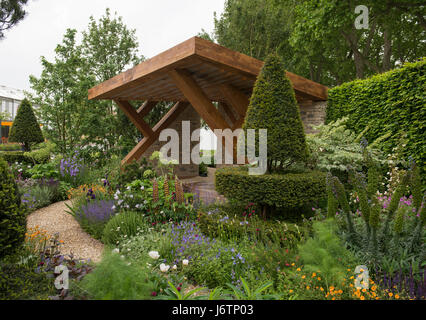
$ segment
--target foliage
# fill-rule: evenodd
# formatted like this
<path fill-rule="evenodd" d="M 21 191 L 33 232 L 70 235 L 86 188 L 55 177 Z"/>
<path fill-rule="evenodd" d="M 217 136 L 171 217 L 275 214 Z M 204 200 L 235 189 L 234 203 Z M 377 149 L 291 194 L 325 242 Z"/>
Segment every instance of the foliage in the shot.
<path fill-rule="evenodd" d="M 138 161 L 135 160 L 128 164 L 121 165 L 108 173 L 108 179 L 113 189 L 121 188 L 122 189 L 128 184 L 136 180 L 142 180 L 148 178 L 154 178 L 155 174 L 152 167 L 148 163 L 146 158 L 143 157 Z M 146 173 L 144 172 L 149 171 Z"/>
<path fill-rule="evenodd" d="M 168 283 L 169 287 L 164 290 L 164 294 L 159 296 L 158 295 L 158 299 L 163 300 L 193 300 L 198 298 L 199 299 L 203 298 L 202 296 L 196 297 L 195 294 L 200 291 L 206 289 L 202 287 L 201 287 L 193 289 L 186 293 L 185 294 L 181 292 L 182 288 L 180 286 L 176 288 L 169 280 Z"/>
<path fill-rule="evenodd" d="M 20 151 L 21 149 L 21 145 L 19 144 L 13 143 L 10 143 L 6 144 L 0 144 L 0 151 Z"/>
<path fill-rule="evenodd" d="M 31 103 L 26 99 L 24 99 L 18 109 L 18 111 L 10 130 L 9 139 L 10 142 L 18 142 L 23 144 L 25 151 L 30 151 L 33 144 L 40 143 L 44 141 L 44 139 L 39 125 L 32 109 Z"/>
<path fill-rule="evenodd" d="M 278 174 L 256 175 L 249 175 L 246 168 L 223 168 L 216 171 L 215 187 L 218 192 L 228 198 L 237 200 L 246 203 L 254 203 L 258 205 L 266 205 L 279 208 L 299 208 L 320 200 L 326 197 L 325 173 L 317 171 L 298 173 Z"/>
<path fill-rule="evenodd" d="M 361 4 L 368 8 L 369 25 L 367 29 L 355 29 L 354 24 L 360 13 L 355 13 L 355 7 L 360 4 L 349 0 L 338 1 L 320 0 L 295 1 L 293 30 L 289 41 L 294 49 L 294 54 L 300 61 L 309 64 L 311 71 L 311 79 L 325 84 L 333 85 L 387 71 L 406 61 L 414 61 L 424 55 L 425 45 L 420 39 L 424 38 L 425 30 L 424 19 L 422 13 L 424 3 L 420 0 L 400 2 L 367 0 Z"/>
<path fill-rule="evenodd" d="M 10 29 L 26 16 L 26 12 L 23 7 L 29 0 L 9 0 L 7 1 L 1 1 L 0 6 L 0 41 L 4 36 L 4 31 Z"/>
<path fill-rule="evenodd" d="M 26 223 L 25 216 L 25 210 L 21 203 L 21 197 L 19 193 L 18 188 L 6 162 L 0 158 L 0 257 L 13 253 L 22 243 L 24 240 Z"/>
<path fill-rule="evenodd" d="M 39 148 L 38 149 L 36 145 L 33 149 L 33 151 L 29 152 L 25 152 L 23 155 L 29 159 L 31 159 L 34 164 L 40 164 L 49 162 L 52 153 L 55 147 L 54 143 L 48 142 L 44 143 L 46 144 L 41 144 Z"/>
<path fill-rule="evenodd" d="M 259 246 L 261 243 L 267 244 L 272 241 L 284 248 L 288 249 L 294 247 L 303 237 L 303 230 L 295 224 L 277 220 L 264 220 L 260 219 L 258 210 L 254 204 L 251 203 L 244 207 L 239 207 L 239 211 L 235 214 L 229 204 L 218 206 L 214 206 L 203 208 L 198 211 L 198 224 L 202 233 L 210 237 L 220 239 L 226 241 L 240 241 L 246 239 L 256 242 Z"/>
<path fill-rule="evenodd" d="M 368 173 L 367 180 L 362 173 L 350 170 L 351 181 L 354 186 L 353 200 L 346 197 L 345 189 L 335 177 L 329 178 L 328 182 L 345 216 L 345 222 L 337 215 L 340 227 L 339 234 L 347 243 L 348 247 L 352 249 L 359 259 L 377 274 L 386 274 L 388 278 L 394 277 L 397 272 L 413 278 L 413 287 L 409 289 L 412 295 L 416 288 L 421 288 L 424 269 L 424 211 L 422 203 L 418 199 L 422 198 L 419 186 L 419 172 L 414 161 L 410 169 L 404 173 L 396 186 L 391 192 L 387 191 L 385 195 L 378 192 L 368 192 L 368 190 L 377 190 L 381 179 L 376 177 L 381 174 L 373 169 L 367 161 L 369 175 Z M 414 194 L 406 199 L 405 195 L 409 188 Z M 399 278 L 402 284 L 402 277 Z"/>
<path fill-rule="evenodd" d="M 226 284 L 231 290 L 229 293 L 237 300 L 270 300 L 274 298 L 278 298 L 277 295 L 264 295 L 264 291 L 271 287 L 274 283 L 271 281 L 261 284 L 256 288 L 250 288 L 246 280 L 241 277 L 240 276 L 240 280 L 242 285 L 242 289 L 241 289 L 234 285 L 230 283 Z"/>
<path fill-rule="evenodd" d="M 44 178 L 46 179 L 55 178 L 59 178 L 60 174 L 58 169 L 56 165 L 52 162 L 49 162 L 45 164 L 39 164 L 35 165 L 27 171 L 30 176 L 31 179 L 40 179 Z"/>
<path fill-rule="evenodd" d="M 269 55 L 266 60 L 256 81 L 244 121 L 243 128 L 246 135 L 248 129 L 256 129 L 254 130 L 266 129 L 268 142 L 267 149 L 267 164 L 268 172 L 277 171 L 286 167 L 295 162 L 303 162 L 307 160 L 308 152 L 302 123 L 299 109 L 292 86 L 285 73 L 284 67 L 280 57 L 276 55 Z M 258 145 L 260 148 L 258 137 L 255 150 L 259 150 Z M 256 133 L 257 137 L 260 133 Z"/>
<path fill-rule="evenodd" d="M 105 255 L 102 260 L 92 272 L 83 278 L 79 285 L 83 293 L 84 297 L 97 300 L 129 300 L 152 299 L 151 293 L 155 290 L 155 285 L 149 281 L 147 268 L 131 264 L 127 262 L 118 255 L 113 253 Z"/>
<path fill-rule="evenodd" d="M 207 177 L 208 173 L 207 165 L 203 162 L 201 162 L 199 166 L 199 176 L 206 177 Z"/>
<path fill-rule="evenodd" d="M 134 126 L 130 126 L 130 122 L 118 108 L 110 101 L 89 101 L 87 97 L 87 91 L 97 83 L 102 82 L 121 72 L 128 66 L 141 61 L 137 56 L 138 43 L 135 38 L 135 31 L 126 27 L 121 17 L 111 16 L 109 8 L 98 22 L 91 16 L 87 30 L 82 33 L 82 42 L 78 43 L 77 29 L 68 29 L 64 35 L 62 43 L 56 46 L 54 61 L 50 62 L 45 57 L 41 57 L 42 72 L 40 77 L 30 76 L 30 84 L 35 94 L 30 95 L 32 102 L 40 107 L 38 111 L 41 120 L 44 124 L 44 130 L 48 138 L 56 144 L 61 153 L 66 154 L 75 149 L 78 144 L 90 145 L 108 153 L 120 142 L 124 135 L 134 145 L 139 137 Z M 121 127 L 127 127 L 131 129 L 123 133 Z"/>
<path fill-rule="evenodd" d="M 348 265 L 354 265 L 355 259 L 349 251 L 345 248 L 344 244 L 337 235 L 335 229 L 336 229 L 333 220 L 327 220 L 323 222 L 314 222 L 313 226 L 314 232 L 314 236 L 299 246 L 299 253 L 301 260 L 305 266 L 305 270 L 312 272 L 320 271 L 324 280 L 328 284 L 334 284 L 341 283 L 344 277 Z"/>
<path fill-rule="evenodd" d="M 326 172 L 330 171 L 341 178 L 345 178 L 345 183 L 347 179 L 347 168 L 349 165 L 353 167 L 357 170 L 362 170 L 364 165 L 364 158 L 362 154 L 363 148 L 360 142 L 362 137 L 369 130 L 369 126 L 358 136 L 352 131 L 347 128 L 348 117 L 342 117 L 344 118 L 314 127 L 317 133 L 307 135 L 307 142 L 310 149 L 310 157 L 309 164 L 313 167 Z M 368 147 L 370 153 L 373 161 L 378 164 L 384 164 L 385 160 L 383 155 L 379 150 L 375 148 L 375 142 L 371 142 Z"/>
<path fill-rule="evenodd" d="M 358 80 L 344 84 L 329 91 L 329 99 L 326 114 L 327 122 L 334 121 L 344 116 L 348 117 L 346 127 L 357 134 L 361 132 L 368 126 L 369 130 L 364 134 L 367 140 L 372 141 L 390 132 L 389 137 L 378 144 L 389 155 L 400 141 L 402 131 L 408 136 L 403 151 L 404 158 L 413 157 L 420 167 L 424 183 L 426 150 L 425 145 L 426 138 L 424 129 L 426 116 L 424 105 L 424 89 L 426 60 L 424 59 L 416 63 L 407 63 L 401 68 L 377 75 L 365 80 Z"/>
<path fill-rule="evenodd" d="M 114 245 L 123 237 L 131 237 L 137 234 L 138 228 L 145 223 L 143 216 L 139 213 L 135 212 L 124 212 L 116 215 L 110 219 L 104 228 L 102 240 L 104 243 Z"/>

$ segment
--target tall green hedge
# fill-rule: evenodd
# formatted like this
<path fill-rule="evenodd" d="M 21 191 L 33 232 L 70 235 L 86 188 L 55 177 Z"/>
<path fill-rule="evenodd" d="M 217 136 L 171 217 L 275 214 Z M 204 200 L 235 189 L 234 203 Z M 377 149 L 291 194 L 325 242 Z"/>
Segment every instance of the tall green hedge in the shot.
<path fill-rule="evenodd" d="M 217 170 L 215 174 L 215 189 L 229 199 L 232 199 L 248 203 L 252 202 L 262 206 L 264 205 L 277 208 L 299 208 L 304 206 L 313 202 L 319 201 L 327 197 L 326 188 L 326 174 L 319 171 L 304 172 L 300 173 L 277 174 L 255 175 L 249 175 L 246 167 L 226 167 Z"/>
<path fill-rule="evenodd" d="M 401 131 L 407 134 L 408 141 L 405 151 L 405 157 L 412 156 L 422 169 L 423 182 L 424 181 L 426 162 L 426 57 L 415 63 L 407 63 L 403 67 L 363 80 L 355 80 L 329 90 L 329 99 L 326 114 L 326 122 L 334 121 L 345 116 L 349 117 L 347 127 L 358 133 L 362 132 L 367 125 L 371 128 L 364 134 L 368 141 L 372 141 L 390 131 L 391 136 L 382 143 L 385 153 L 391 153 L 393 148 L 398 144 Z"/>

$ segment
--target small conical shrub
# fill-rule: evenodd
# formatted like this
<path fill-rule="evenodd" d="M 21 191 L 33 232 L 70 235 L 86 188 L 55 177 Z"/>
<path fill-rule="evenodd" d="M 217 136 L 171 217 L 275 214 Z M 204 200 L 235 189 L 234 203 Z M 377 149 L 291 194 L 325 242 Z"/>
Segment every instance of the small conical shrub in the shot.
<path fill-rule="evenodd" d="M 31 104 L 27 99 L 24 99 L 18 109 L 16 117 L 13 123 L 10 131 L 9 140 L 11 142 L 15 142 L 24 144 L 24 148 L 26 151 L 30 151 L 31 145 L 43 142 L 44 140 L 41 130 L 36 118 L 32 109 Z"/>
<path fill-rule="evenodd" d="M 247 134 L 247 129 L 267 129 L 267 149 L 268 171 L 270 172 L 295 162 L 305 162 L 308 156 L 308 152 L 303 125 L 301 119 L 300 112 L 290 80 L 287 78 L 283 62 L 279 56 L 275 54 L 271 54 L 267 58 L 263 67 L 257 78 L 250 101 L 243 128 Z"/>
<path fill-rule="evenodd" d="M 8 165 L 0 156 L 0 259 L 5 256 L 14 252 L 23 242 L 25 237 L 26 227 L 25 210 L 21 204 L 21 200 L 16 183 L 8 167 Z"/>

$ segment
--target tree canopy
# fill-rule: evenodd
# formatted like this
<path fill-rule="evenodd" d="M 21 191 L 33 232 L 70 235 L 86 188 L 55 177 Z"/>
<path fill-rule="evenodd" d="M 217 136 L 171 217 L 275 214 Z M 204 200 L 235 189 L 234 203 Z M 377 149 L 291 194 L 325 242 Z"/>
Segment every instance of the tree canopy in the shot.
<path fill-rule="evenodd" d="M 0 3 L 0 41 L 4 36 L 4 31 L 10 29 L 25 17 L 26 13 L 23 7 L 29 0 L 1 0 Z"/>
<path fill-rule="evenodd" d="M 227 0 L 221 17 L 214 16 L 215 29 L 213 35 L 208 35 L 220 44 L 262 60 L 271 52 L 277 52 L 283 59 L 286 69 L 295 73 L 326 85 L 333 86 L 358 78 L 365 78 L 375 73 L 380 73 L 399 66 L 408 61 L 414 61 L 422 57 L 426 51 L 426 22 L 424 18 L 425 0 L 368 0 L 361 3 L 368 8 L 369 25 L 368 29 L 355 29 L 355 21 L 359 14 L 355 12 L 356 3 L 349 0 Z"/>

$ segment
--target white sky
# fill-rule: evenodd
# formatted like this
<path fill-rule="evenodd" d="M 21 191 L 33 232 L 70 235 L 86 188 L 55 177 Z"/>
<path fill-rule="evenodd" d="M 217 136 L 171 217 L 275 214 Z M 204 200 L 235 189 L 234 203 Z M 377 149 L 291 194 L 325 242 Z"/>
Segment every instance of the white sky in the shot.
<path fill-rule="evenodd" d="M 5 38 L 0 41 L 0 85 L 26 90 L 30 89 L 28 78 L 30 74 L 39 76 L 41 72 L 40 56 L 45 56 L 49 61 L 53 60 L 55 47 L 60 43 L 67 28 L 74 28 L 80 32 L 87 29 L 89 18 L 92 14 L 97 21 L 109 6 L 113 15 L 116 10 L 118 15 L 123 17 L 123 21 L 130 29 L 136 29 L 136 36 L 140 46 L 139 53 L 149 58 L 171 47 L 196 35 L 203 28 L 210 33 L 214 29 L 213 14 L 215 10 L 219 14 L 223 12 L 224 0 L 30 0 L 26 8 L 27 16 L 17 25 L 5 32 Z"/>
<path fill-rule="evenodd" d="M 30 90 L 29 75 L 39 76 L 42 70 L 40 60 L 40 56 L 45 56 L 49 61 L 53 61 L 55 47 L 61 42 L 67 28 L 77 29 L 79 33 L 87 28 L 91 14 L 97 20 L 104 14 L 107 7 L 111 9 L 111 13 L 117 12 L 119 16 L 123 16 L 123 21 L 130 29 L 136 29 L 136 36 L 139 43 L 139 53 L 150 58 L 194 36 L 203 29 L 211 33 L 214 27 L 213 13 L 222 14 L 225 0 L 30 0 L 25 8 L 27 15 L 19 24 L 5 32 L 5 38 L 0 41 L 0 85 L 26 90 Z M 215 138 L 212 132 L 201 131 L 201 149 L 215 149 Z"/>

